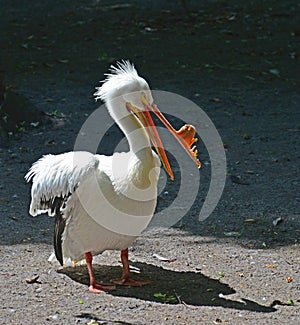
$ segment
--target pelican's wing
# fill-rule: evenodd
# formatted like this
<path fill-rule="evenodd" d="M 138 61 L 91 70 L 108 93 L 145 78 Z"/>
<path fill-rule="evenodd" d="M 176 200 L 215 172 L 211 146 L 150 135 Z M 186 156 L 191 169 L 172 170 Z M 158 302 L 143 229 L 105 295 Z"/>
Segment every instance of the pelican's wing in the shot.
<path fill-rule="evenodd" d="M 32 199 L 29 212 L 33 216 L 47 212 L 51 216 L 55 215 L 57 210 L 61 209 L 61 208 L 68 198 L 85 178 L 98 167 L 99 159 L 94 155 L 88 152 L 70 152 L 58 155 L 46 155 L 33 164 L 31 168 L 25 177 L 26 181 L 28 182 L 32 180 L 32 186 L 31 193 Z"/>
<path fill-rule="evenodd" d="M 25 177 L 26 181 L 32 181 L 32 185 L 31 194 L 32 198 L 29 211 L 31 215 L 35 216 L 39 214 L 47 212 L 51 216 L 55 215 L 54 242 L 55 255 L 62 266 L 63 264 L 62 238 L 68 216 L 68 213 L 65 209 L 71 196 L 76 190 L 82 181 L 87 178 L 90 174 L 98 170 L 99 160 L 100 156 L 96 156 L 88 152 L 70 152 L 58 155 L 46 155 L 33 164 L 31 168 Z"/>

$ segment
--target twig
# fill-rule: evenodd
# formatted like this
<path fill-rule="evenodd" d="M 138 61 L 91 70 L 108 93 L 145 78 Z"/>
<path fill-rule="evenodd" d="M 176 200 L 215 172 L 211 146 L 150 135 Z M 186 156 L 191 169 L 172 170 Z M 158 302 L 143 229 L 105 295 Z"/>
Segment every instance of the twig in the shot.
<path fill-rule="evenodd" d="M 188 305 L 187 303 L 183 301 L 179 295 L 177 294 L 175 290 L 174 289 L 174 293 L 179 303 L 180 304 L 181 304 L 188 308 L 193 309 L 197 309 L 197 307 L 195 306 Z"/>

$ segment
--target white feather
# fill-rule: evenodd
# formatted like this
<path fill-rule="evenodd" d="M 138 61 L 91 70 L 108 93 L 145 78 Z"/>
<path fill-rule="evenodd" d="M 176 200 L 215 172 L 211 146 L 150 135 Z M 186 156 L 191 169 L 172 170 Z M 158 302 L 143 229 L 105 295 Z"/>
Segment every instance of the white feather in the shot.
<path fill-rule="evenodd" d="M 96 87 L 96 91 L 94 94 L 96 100 L 100 99 L 104 101 L 111 100 L 119 96 L 142 90 L 149 93 L 149 86 L 145 79 L 141 78 L 138 74 L 133 64 L 128 61 L 123 60 L 122 62 L 118 62 L 116 66 L 111 66 L 110 73 L 106 74 L 106 79 L 102 81 L 103 83 L 101 87 Z M 124 94 L 124 88 L 126 88 L 126 92 Z"/>
<path fill-rule="evenodd" d="M 31 168 L 25 177 L 27 182 L 32 181 L 33 182 L 31 192 L 32 199 L 29 212 L 33 216 L 46 212 L 50 215 L 53 215 L 50 209 L 44 209 L 40 202 L 45 201 L 52 200 L 56 197 L 64 197 L 74 192 L 82 180 L 86 178 L 89 173 L 97 168 L 99 161 L 96 156 L 88 152 L 77 151 L 79 152 L 70 152 L 58 155 L 46 155 L 33 164 Z"/>

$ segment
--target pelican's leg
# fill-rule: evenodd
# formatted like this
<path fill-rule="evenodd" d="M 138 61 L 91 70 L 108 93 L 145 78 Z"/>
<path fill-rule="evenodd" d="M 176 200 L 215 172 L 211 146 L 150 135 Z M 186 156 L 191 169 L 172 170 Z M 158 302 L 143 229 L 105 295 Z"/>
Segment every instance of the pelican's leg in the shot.
<path fill-rule="evenodd" d="M 88 253 L 85 253 L 86 262 L 87 264 L 90 281 L 89 291 L 90 291 L 93 293 L 103 293 L 106 291 L 114 290 L 116 287 L 113 285 L 100 284 L 96 283 L 92 267 L 92 263 L 93 257 L 91 253 L 90 252 L 86 252 Z"/>
<path fill-rule="evenodd" d="M 143 280 L 139 279 L 135 279 L 130 276 L 129 262 L 128 259 L 128 248 L 127 248 L 121 251 L 121 253 L 122 271 L 122 276 L 120 279 L 116 279 L 112 280 L 112 282 L 119 285 L 134 286 L 142 286 L 151 283 L 151 281 Z"/>

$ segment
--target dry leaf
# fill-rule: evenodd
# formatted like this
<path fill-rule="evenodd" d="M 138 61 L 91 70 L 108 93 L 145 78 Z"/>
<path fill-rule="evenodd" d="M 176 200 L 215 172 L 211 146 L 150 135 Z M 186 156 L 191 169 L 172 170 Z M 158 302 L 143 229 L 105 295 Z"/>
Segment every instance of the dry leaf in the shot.
<path fill-rule="evenodd" d="M 31 277 L 26 279 L 26 282 L 29 284 L 37 283 L 38 281 L 39 275 L 35 275 Z"/>
<path fill-rule="evenodd" d="M 99 325 L 99 324 L 96 320 L 92 319 L 89 323 L 86 324 L 88 325 Z"/>
<path fill-rule="evenodd" d="M 243 173 L 248 174 L 255 174 L 255 172 L 251 170 L 247 170 Z"/>
<path fill-rule="evenodd" d="M 272 221 L 272 222 L 274 226 L 276 226 L 280 223 L 283 222 L 283 219 L 280 217 L 277 218 Z"/>
<path fill-rule="evenodd" d="M 234 231 L 230 232 L 224 232 L 224 235 L 227 236 L 232 237 L 230 236 L 237 237 L 241 235 L 241 233 L 239 232 Z"/>
<path fill-rule="evenodd" d="M 245 219 L 244 222 L 247 223 L 255 223 L 256 221 L 256 219 L 250 218 L 249 219 Z"/>
<path fill-rule="evenodd" d="M 69 63 L 69 60 L 67 59 L 58 59 L 57 61 L 60 63 L 65 64 Z"/>

